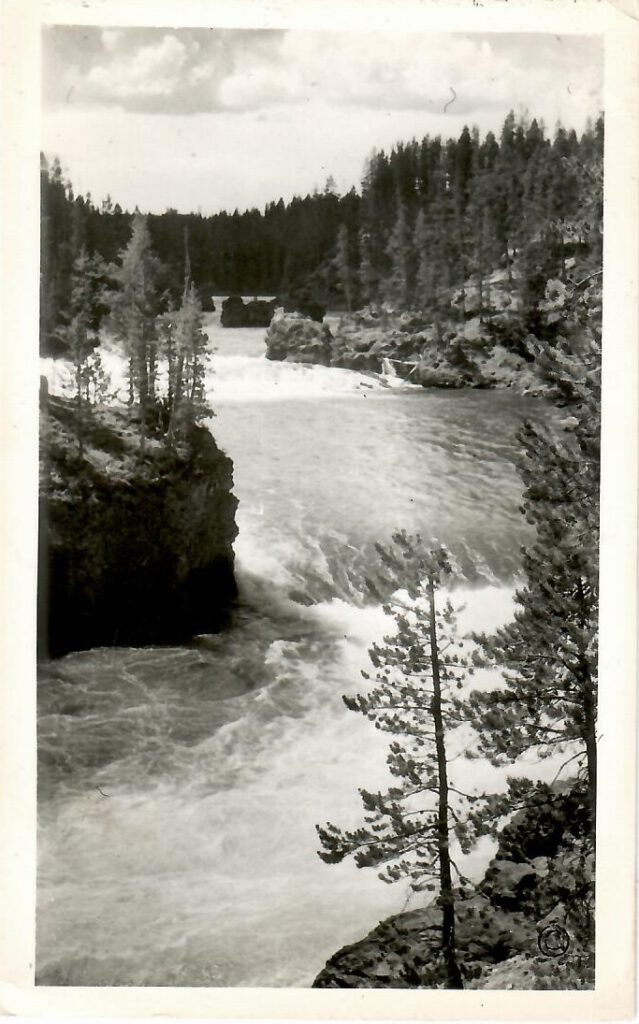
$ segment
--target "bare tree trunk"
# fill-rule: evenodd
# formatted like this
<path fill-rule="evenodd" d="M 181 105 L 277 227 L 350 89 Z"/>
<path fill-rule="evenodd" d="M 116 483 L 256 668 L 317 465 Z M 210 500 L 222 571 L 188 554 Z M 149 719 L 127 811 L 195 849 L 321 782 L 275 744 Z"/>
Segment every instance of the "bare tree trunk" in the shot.
<path fill-rule="evenodd" d="M 181 404 L 183 388 L 184 358 L 183 352 L 180 352 L 176 361 L 175 382 L 175 388 L 171 408 L 169 426 L 167 433 L 169 442 L 173 442 L 177 427 L 178 417 L 181 410 Z"/>
<path fill-rule="evenodd" d="M 593 839 L 596 831 L 597 797 L 597 754 L 596 731 L 596 702 L 594 685 L 587 659 L 583 655 L 579 660 L 580 689 L 581 693 L 583 710 L 583 738 L 586 749 L 587 768 L 588 776 L 587 782 L 589 806 Z M 586 596 L 583 581 L 579 578 L 577 586 L 577 593 L 583 609 L 586 601 Z M 588 617 L 584 611 L 580 617 L 580 622 L 582 629 L 586 628 Z"/>
<path fill-rule="evenodd" d="M 583 700 L 584 726 L 584 740 L 586 748 L 588 779 L 588 800 L 591 818 L 591 829 L 594 837 L 596 826 L 597 800 L 597 758 L 595 705 L 591 679 L 586 679 L 582 688 Z"/>
<path fill-rule="evenodd" d="M 457 230 L 459 249 L 459 266 L 462 283 L 461 290 L 461 311 L 464 321 L 466 318 L 466 292 L 465 288 L 466 276 L 465 242 L 463 226 L 463 219 L 459 210 L 456 217 L 457 223 Z"/>
<path fill-rule="evenodd" d="M 146 348 L 143 338 L 139 344 L 138 357 L 137 361 L 138 365 L 138 387 L 140 410 L 140 434 L 141 448 L 144 449 L 146 437 L 148 401 L 148 376 L 146 356 Z"/>
<path fill-rule="evenodd" d="M 175 383 L 175 358 L 173 348 L 173 344 L 170 333 L 171 327 L 167 337 L 167 346 L 166 350 L 168 370 L 167 398 L 170 411 L 173 399 Z"/>
<path fill-rule="evenodd" d="M 449 989 L 463 989 L 463 983 L 456 957 L 454 900 L 449 847 L 449 795 L 444 728 L 442 711 L 441 684 L 437 638 L 433 576 L 429 573 L 428 582 L 430 651 L 433 683 L 432 713 L 435 730 L 435 740 L 438 771 L 438 843 L 440 886 L 440 903 L 442 910 L 442 945 Z"/>
<path fill-rule="evenodd" d="M 510 239 L 506 238 L 506 253 L 507 273 L 509 285 L 513 283 L 513 278 L 511 262 L 510 251 Z"/>
<path fill-rule="evenodd" d="M 152 403 L 155 401 L 155 388 L 157 373 L 156 345 L 153 341 L 149 343 L 148 352 L 148 363 L 149 369 L 148 373 L 149 385 L 149 398 Z"/>
<path fill-rule="evenodd" d="M 84 445 L 83 440 L 84 434 L 83 411 L 82 378 L 80 363 L 76 363 L 76 428 L 79 452 L 82 457 L 84 453 Z"/>
<path fill-rule="evenodd" d="M 564 232 L 564 224 L 563 219 L 560 219 L 559 237 L 560 259 L 561 270 L 560 273 L 561 281 L 566 282 L 566 262 L 565 255 Z"/>
<path fill-rule="evenodd" d="M 479 225 L 476 254 L 477 258 L 478 296 L 478 311 L 480 323 L 483 323 L 483 287 L 484 265 L 484 220 L 482 211 L 479 216 Z"/>

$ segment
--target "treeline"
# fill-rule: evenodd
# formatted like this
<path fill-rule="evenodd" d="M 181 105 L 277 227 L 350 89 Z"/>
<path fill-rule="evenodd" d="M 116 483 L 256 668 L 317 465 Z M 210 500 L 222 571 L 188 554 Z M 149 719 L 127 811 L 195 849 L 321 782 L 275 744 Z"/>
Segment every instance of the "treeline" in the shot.
<path fill-rule="evenodd" d="M 241 213 L 221 213 L 207 217 L 197 214 L 180 214 L 170 209 L 160 215 L 148 214 L 147 221 L 151 244 L 163 267 L 161 286 L 177 301 L 183 280 L 184 236 L 188 235 L 192 279 L 205 311 L 211 310 L 211 297 L 216 294 L 287 295 L 300 291 L 306 278 L 331 255 L 340 223 L 344 222 L 356 229 L 360 199 L 354 190 L 343 198 L 336 195 L 330 179 L 322 193 L 267 204 L 263 213 L 256 209 Z M 42 279 L 40 312 L 41 335 L 44 345 L 60 322 L 60 312 L 69 305 L 72 263 L 84 247 L 90 255 L 97 254 L 107 263 L 113 263 L 130 238 L 133 215 L 108 198 L 96 206 L 91 196 L 75 195 L 72 184 L 65 179 L 59 159 L 49 164 L 43 156 L 41 163 L 41 202 L 42 214 L 41 255 Z"/>
<path fill-rule="evenodd" d="M 213 294 L 279 294 L 343 309 L 383 303 L 395 308 L 429 309 L 445 317 L 454 291 L 473 275 L 480 291 L 479 310 L 490 309 L 490 271 L 500 266 L 511 274 L 516 259 L 523 307 L 534 320 L 535 304 L 548 277 L 565 278 L 567 260 L 575 251 L 590 252 L 595 264 L 601 256 L 601 204 L 591 202 L 590 178 L 600 173 L 603 147 L 603 118 L 588 126 L 581 136 L 559 126 L 550 140 L 539 122 L 518 120 L 510 113 L 498 137 L 464 128 L 458 139 L 423 138 L 375 154 L 369 162 L 360 189 L 339 197 L 330 178 L 323 192 L 268 204 L 265 209 L 211 215 L 166 213 L 148 216 L 149 239 L 164 268 L 163 287 L 178 300 L 182 279 L 184 232 L 188 231 L 192 277 L 205 311 Z M 75 195 L 57 159 L 50 165 L 42 158 L 42 336 L 46 339 L 58 324 L 60 311 L 68 306 L 72 263 L 83 247 L 112 263 L 130 239 L 132 215 L 107 198 L 98 207 L 89 196 Z M 573 217 L 579 212 L 581 226 L 575 231 Z"/>
<path fill-rule="evenodd" d="M 397 309 L 415 308 L 446 312 L 452 288 L 460 288 L 472 275 L 479 291 L 479 312 L 490 305 L 488 274 L 501 265 L 511 282 L 516 261 L 522 302 L 526 311 L 532 311 L 549 277 L 565 279 L 567 259 L 576 251 L 589 249 L 596 264 L 601 256 L 601 202 L 590 180 L 599 173 L 603 151 L 603 119 L 588 125 L 580 139 L 575 132 L 558 127 L 551 141 L 536 119 L 527 124 L 509 113 L 498 138 L 489 131 L 482 141 L 478 131 L 464 128 L 458 139 L 444 142 L 438 137 L 395 147 L 388 156 L 382 152 L 373 158 L 363 183 L 358 235 L 342 228 L 336 263 L 338 284 L 348 305 L 383 302 Z"/>

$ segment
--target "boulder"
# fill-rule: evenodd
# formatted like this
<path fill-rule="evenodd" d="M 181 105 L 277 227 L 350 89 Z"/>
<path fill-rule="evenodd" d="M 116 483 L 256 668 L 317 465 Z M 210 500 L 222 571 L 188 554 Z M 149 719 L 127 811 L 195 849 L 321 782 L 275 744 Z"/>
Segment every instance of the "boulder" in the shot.
<path fill-rule="evenodd" d="M 222 326 L 230 328 L 247 327 L 267 327 L 278 304 L 278 299 L 266 300 L 254 299 L 246 302 L 238 295 L 231 295 L 222 303 L 221 322 Z"/>
<path fill-rule="evenodd" d="M 272 360 L 283 360 L 328 366 L 331 362 L 332 343 L 333 339 L 328 325 L 318 323 L 298 313 L 288 313 L 279 308 L 273 317 L 266 335 L 267 357 Z"/>

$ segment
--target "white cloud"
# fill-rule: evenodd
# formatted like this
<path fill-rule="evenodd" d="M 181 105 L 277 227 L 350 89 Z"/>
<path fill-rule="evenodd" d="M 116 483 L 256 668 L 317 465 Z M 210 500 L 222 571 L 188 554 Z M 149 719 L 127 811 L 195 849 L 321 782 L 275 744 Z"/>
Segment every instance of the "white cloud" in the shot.
<path fill-rule="evenodd" d="M 142 46 L 132 57 L 121 56 L 107 64 L 94 66 L 88 73 L 87 83 L 97 97 L 116 97 L 123 100 L 132 97 L 166 96 L 180 86 L 183 69 L 187 61 L 187 46 L 175 36 L 167 33 L 157 45 Z"/>
<path fill-rule="evenodd" d="M 571 54 L 569 46 L 546 52 L 544 60 L 536 60 L 534 44 L 527 60 L 494 46 L 484 37 L 380 33 L 335 33 L 290 32 L 285 35 L 275 64 L 272 53 L 241 64 L 221 84 L 217 96 L 221 106 L 236 110 L 264 108 L 270 104 L 299 106 L 316 96 L 337 107 L 359 106 L 397 110 L 443 111 L 454 95 L 455 111 L 470 116 L 483 109 L 535 107 L 540 98 L 557 92 L 570 79 L 575 82 L 565 109 L 573 108 L 571 120 L 583 120 L 585 108 L 596 114 L 600 87 L 600 67 L 579 60 L 578 50 Z"/>
<path fill-rule="evenodd" d="M 57 36 L 63 58 L 48 79 L 48 87 L 64 103 L 73 84 L 73 104 L 116 106 L 132 111 L 193 114 L 223 109 L 235 111 L 290 107 L 292 112 L 316 97 L 337 108 L 364 107 L 368 109 L 442 111 L 454 96 L 455 110 L 472 120 L 484 109 L 534 108 L 546 97 L 565 92 L 562 110 L 568 122 L 583 121 L 585 112 L 597 113 L 602 74 L 596 45 L 582 37 L 479 35 L 372 32 L 278 32 L 129 29 L 99 31 L 97 49 L 87 53 L 75 35 Z"/>

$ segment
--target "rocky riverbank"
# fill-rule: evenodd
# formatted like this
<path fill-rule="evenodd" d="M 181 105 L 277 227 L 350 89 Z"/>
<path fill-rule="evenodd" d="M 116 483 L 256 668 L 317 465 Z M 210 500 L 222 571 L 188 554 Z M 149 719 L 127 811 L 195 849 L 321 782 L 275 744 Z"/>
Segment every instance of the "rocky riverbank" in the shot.
<path fill-rule="evenodd" d="M 587 815 L 576 791 L 566 784 L 539 787 L 531 807 L 517 813 L 500 834 L 498 848 L 481 882 L 458 889 L 456 904 L 456 946 L 465 989 L 585 989 L 594 987 L 594 958 L 592 954 L 593 907 L 589 901 L 595 860 L 584 838 L 588 829 Z M 445 970 L 441 955 L 441 912 L 435 902 L 425 907 L 396 915 L 381 922 L 365 938 L 336 952 L 313 983 L 316 988 L 445 988 Z"/>
<path fill-rule="evenodd" d="M 141 451 L 139 433 L 126 408 L 95 406 L 82 426 L 80 447 L 76 409 L 72 400 L 45 395 L 41 404 L 39 640 L 39 654 L 53 656 L 98 646 L 181 643 L 200 633 L 216 631 L 227 619 L 236 593 L 233 546 L 237 500 L 232 492 L 233 466 L 206 428 L 194 426 L 187 444 L 171 450 L 161 441 L 149 439 Z"/>
<path fill-rule="evenodd" d="M 482 323 L 478 317 L 472 317 L 462 323 L 437 326 L 415 313 L 387 313 L 368 309 L 343 316 L 331 323 L 318 324 L 298 314 L 277 310 L 266 334 L 267 355 L 270 359 L 319 364 L 392 375 L 426 387 L 511 389 L 523 394 L 540 394 L 539 380 L 534 372 L 532 359 L 525 349 L 525 344 L 510 345 L 500 338 L 509 330 L 503 314 L 494 317 L 491 323 Z"/>

